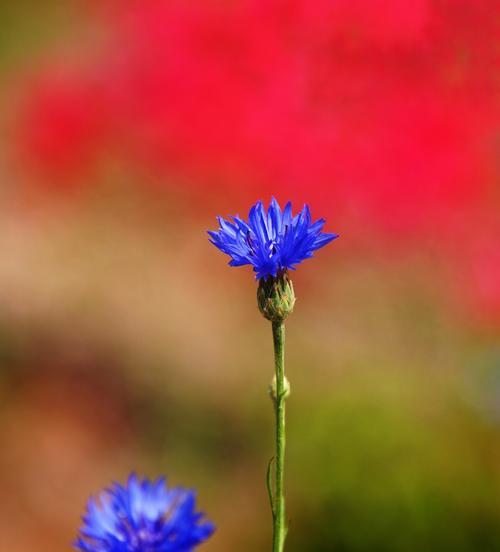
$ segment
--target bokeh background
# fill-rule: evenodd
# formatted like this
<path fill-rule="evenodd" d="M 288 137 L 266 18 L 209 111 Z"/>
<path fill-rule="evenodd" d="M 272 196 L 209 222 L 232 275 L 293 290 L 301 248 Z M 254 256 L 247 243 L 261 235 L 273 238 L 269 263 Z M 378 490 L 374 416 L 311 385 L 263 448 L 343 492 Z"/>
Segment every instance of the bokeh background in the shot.
<path fill-rule="evenodd" d="M 342 237 L 302 266 L 294 278 L 298 301 L 288 325 L 288 373 L 291 383 L 287 484 L 290 523 L 289 552 L 486 552 L 500 550 L 500 122 L 499 37 L 500 5 L 497 0 L 98 0 L 3 0 L 0 5 L 0 463 L 0 549 L 18 552 L 69 550 L 87 497 L 114 479 L 123 480 L 131 469 L 150 476 L 166 472 L 171 483 L 198 488 L 199 504 L 219 526 L 216 535 L 202 548 L 207 551 L 269 551 L 271 526 L 263 475 L 273 447 L 272 408 L 265 391 L 273 373 L 270 327 L 256 311 L 254 277 L 249 269 L 231 269 L 206 238 L 217 214 L 245 213 L 256 199 L 305 202 Z"/>

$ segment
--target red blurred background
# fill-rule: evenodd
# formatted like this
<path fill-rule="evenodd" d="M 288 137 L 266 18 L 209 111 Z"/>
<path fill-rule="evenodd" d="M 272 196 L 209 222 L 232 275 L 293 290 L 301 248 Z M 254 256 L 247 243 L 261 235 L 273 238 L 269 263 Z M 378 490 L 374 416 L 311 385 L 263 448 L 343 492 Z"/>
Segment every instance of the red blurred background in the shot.
<path fill-rule="evenodd" d="M 439 257 L 447 256 L 460 274 L 459 295 L 488 318 L 500 316 L 498 152 L 499 106 L 498 57 L 498 3 L 492 0 L 437 1 L 419 0 L 409 4 L 398 0 L 229 2 L 124 1 L 81 6 L 85 24 L 76 39 L 65 37 L 23 77 L 21 105 L 16 110 L 15 147 L 19 164 L 40 183 L 57 191 L 97 185 L 113 162 L 127 171 L 144 171 L 149 177 L 137 178 L 133 185 L 153 188 L 180 187 L 196 207 L 207 199 L 231 198 L 222 207 L 229 210 L 237 197 L 249 201 L 274 194 L 319 206 L 350 236 L 371 249 L 381 238 L 402 247 L 430 249 Z"/>

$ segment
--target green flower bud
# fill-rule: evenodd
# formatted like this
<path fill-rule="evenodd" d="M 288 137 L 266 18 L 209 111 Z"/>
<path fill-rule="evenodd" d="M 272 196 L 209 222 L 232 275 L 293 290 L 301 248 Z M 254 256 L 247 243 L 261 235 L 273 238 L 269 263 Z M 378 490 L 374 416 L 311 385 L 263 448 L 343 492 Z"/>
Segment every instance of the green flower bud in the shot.
<path fill-rule="evenodd" d="M 277 397 L 277 387 L 276 376 L 275 374 L 271 383 L 268 388 L 268 390 L 269 394 L 273 401 L 276 401 Z M 288 380 L 285 375 L 284 384 L 284 389 L 283 398 L 288 398 L 290 394 L 290 385 L 289 380 Z"/>
<path fill-rule="evenodd" d="M 260 280 L 257 292 L 257 298 L 259 309 L 265 318 L 274 322 L 282 322 L 293 310 L 295 302 L 295 296 L 292 281 L 290 280 L 286 270 L 275 277 L 264 278 Z"/>

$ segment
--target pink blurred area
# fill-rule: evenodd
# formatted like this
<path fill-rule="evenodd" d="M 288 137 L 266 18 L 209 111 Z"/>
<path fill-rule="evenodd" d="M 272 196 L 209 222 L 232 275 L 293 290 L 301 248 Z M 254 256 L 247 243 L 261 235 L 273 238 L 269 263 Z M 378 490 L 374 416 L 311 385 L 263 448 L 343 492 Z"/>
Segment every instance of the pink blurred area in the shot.
<path fill-rule="evenodd" d="M 428 249 L 450 260 L 465 279 L 465 298 L 489 320 L 499 318 L 500 282 L 497 277 L 479 275 L 500 249 L 498 175 L 499 92 L 498 87 L 498 3 L 490 0 L 436 1 L 302 1 L 182 2 L 155 0 L 150 2 L 128 1 L 87 5 L 84 16 L 100 29 L 98 40 L 84 55 L 71 55 L 72 43 L 66 44 L 64 55 L 47 56 L 28 79 L 16 129 L 18 162 L 35 175 L 35 181 L 60 191 L 77 186 L 95 186 L 96 177 L 111 159 L 153 176 L 154 187 L 190 187 L 191 202 L 200 205 L 208 197 L 241 197 L 248 201 L 273 194 L 318 206 L 350 236 L 371 247 L 380 238 L 401 247 Z M 139 179 L 136 186 L 149 186 Z"/>
<path fill-rule="evenodd" d="M 499 549 L 474 536 L 500 525 L 497 494 L 500 490 L 497 368 L 500 330 L 500 113 L 499 0 L 103 0 L 99 1 L 23 0 L 0 6 L 10 18 L 11 40 L 0 40 L 2 151 L 0 155 L 0 399 L 0 487 L 7 498 L 0 506 L 0 548 L 17 552 L 66 550 L 74 536 L 86 496 L 133 469 L 153 475 L 166 471 L 175 484 L 198 487 L 201 505 L 218 524 L 218 532 L 205 550 L 267 550 L 270 527 L 262 471 L 271 449 L 271 407 L 264 392 L 270 375 L 271 342 L 254 304 L 255 285 L 251 271 L 231 269 L 206 239 L 206 229 L 216 227 L 215 214 L 244 213 L 257 198 L 310 203 L 314 217 L 327 217 L 326 229 L 342 236 L 296 272 L 297 310 L 290 322 L 290 377 L 292 383 L 290 475 L 291 551 L 475 552 Z M 331 479 L 319 477 L 323 457 L 333 465 Z M 500 543 L 499 530 L 491 529 L 491 542 Z M 401 540 L 390 537 L 401 528 Z"/>

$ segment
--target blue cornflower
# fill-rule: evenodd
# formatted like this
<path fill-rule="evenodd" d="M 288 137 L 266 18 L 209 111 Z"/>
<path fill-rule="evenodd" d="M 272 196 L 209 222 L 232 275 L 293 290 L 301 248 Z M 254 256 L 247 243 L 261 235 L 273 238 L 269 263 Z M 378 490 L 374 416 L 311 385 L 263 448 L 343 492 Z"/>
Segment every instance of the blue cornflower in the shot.
<path fill-rule="evenodd" d="M 86 514 L 82 518 L 84 522 L 74 547 L 83 552 L 192 552 L 196 546 L 208 538 L 214 532 L 214 525 L 204 519 L 204 514 L 195 511 L 195 493 L 181 488 L 167 488 L 164 477 L 152 482 L 146 478 L 141 480 L 133 473 L 125 486 L 115 483 L 96 498 L 92 498 L 88 501 Z"/>
<path fill-rule="evenodd" d="M 321 232 L 326 220 L 320 219 L 313 223 L 311 217 L 309 208 L 306 204 L 300 213 L 293 217 L 291 202 L 287 203 L 283 211 L 273 197 L 267 212 L 260 200 L 250 209 L 248 223 L 237 216 L 231 217 L 231 221 L 218 217 L 220 227 L 218 231 L 209 231 L 210 241 L 219 249 L 231 257 L 230 266 L 252 265 L 258 279 L 274 277 L 288 269 L 293 269 L 304 260 L 313 256 L 313 252 L 337 238 L 337 234 Z"/>

